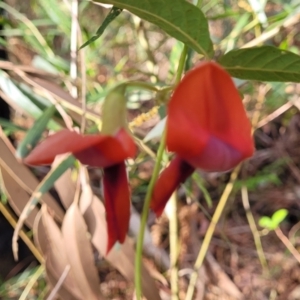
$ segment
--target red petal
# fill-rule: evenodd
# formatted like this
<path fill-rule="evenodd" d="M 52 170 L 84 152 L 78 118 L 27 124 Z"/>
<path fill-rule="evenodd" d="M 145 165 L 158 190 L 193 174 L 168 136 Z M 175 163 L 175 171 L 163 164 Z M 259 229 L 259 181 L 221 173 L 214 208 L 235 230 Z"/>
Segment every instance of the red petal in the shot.
<path fill-rule="evenodd" d="M 79 152 L 74 153 L 77 159 L 78 159 L 84 164 L 97 167 L 108 167 L 119 163 L 123 161 L 129 157 L 134 157 L 136 151 L 136 147 L 134 142 L 131 136 L 122 128 L 114 137 L 109 139 L 103 140 L 103 142 Z"/>
<path fill-rule="evenodd" d="M 193 166 L 201 166 L 201 169 L 209 171 L 226 171 L 231 169 L 244 159 L 244 158 L 240 152 L 229 145 L 212 136 L 208 140 L 201 153 L 201 155 L 192 156 L 186 157 L 182 157 Z"/>
<path fill-rule="evenodd" d="M 122 161 L 127 158 L 135 155 L 136 148 L 133 140 L 129 134 L 122 128 L 115 137 L 111 136 L 98 134 L 96 135 L 81 135 L 73 131 L 63 130 L 49 137 L 35 148 L 25 159 L 24 162 L 31 165 L 46 165 L 52 163 L 56 155 L 71 152 L 84 164 L 101 167 L 105 167 L 113 165 Z"/>
<path fill-rule="evenodd" d="M 136 154 L 136 146 L 133 139 L 132 139 L 131 135 L 128 134 L 125 129 L 121 128 L 118 132 L 115 136 L 115 137 L 119 142 L 122 146 L 124 150 L 127 155 L 127 157 L 134 157 Z"/>
<path fill-rule="evenodd" d="M 196 167 L 202 168 L 209 171 L 223 171 L 231 168 L 242 160 L 252 155 L 253 151 L 253 142 L 251 134 L 251 126 L 244 109 L 241 98 L 230 77 L 223 69 L 213 62 L 208 62 L 201 64 L 186 74 L 175 90 L 170 101 L 168 109 L 167 138 L 167 145 L 169 150 L 178 153 L 182 158 L 186 159 Z M 208 151 L 212 152 L 207 156 Z"/>
<path fill-rule="evenodd" d="M 161 215 L 166 204 L 172 194 L 179 185 L 179 184 L 184 182 L 195 170 L 192 166 L 187 163 L 178 156 L 176 156 L 171 162 L 167 168 L 163 170 L 158 179 L 155 185 L 150 206 L 156 214 L 157 216 Z"/>
<path fill-rule="evenodd" d="M 84 136 L 72 131 L 66 129 L 54 134 L 50 136 L 32 150 L 30 154 L 25 158 L 24 162 L 30 165 L 44 165 L 51 164 L 56 156 L 57 155 L 66 153 L 70 152 L 72 153 L 81 151 L 90 147 L 96 144 L 102 143 L 104 141 L 108 139 L 112 139 L 114 138 L 109 136 L 93 135 L 88 135 Z"/>
<path fill-rule="evenodd" d="M 123 243 L 125 239 L 128 230 L 130 214 L 130 193 L 127 178 L 125 163 L 121 163 L 104 169 L 104 175 L 103 179 L 104 191 L 105 204 L 107 216 L 108 236 L 109 239 L 108 244 L 108 251 L 112 248 L 116 241 Z"/>

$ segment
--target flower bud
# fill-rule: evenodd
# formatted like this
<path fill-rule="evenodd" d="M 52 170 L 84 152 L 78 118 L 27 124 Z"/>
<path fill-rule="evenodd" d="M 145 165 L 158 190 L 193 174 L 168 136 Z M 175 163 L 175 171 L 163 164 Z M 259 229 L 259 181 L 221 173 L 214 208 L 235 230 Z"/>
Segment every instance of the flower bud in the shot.
<path fill-rule="evenodd" d="M 109 92 L 104 101 L 102 109 L 102 131 L 101 129 L 102 134 L 110 135 L 114 135 L 119 129 L 123 128 L 127 129 L 126 110 L 126 98 L 124 94 L 126 86 L 124 85 L 120 85 Z"/>

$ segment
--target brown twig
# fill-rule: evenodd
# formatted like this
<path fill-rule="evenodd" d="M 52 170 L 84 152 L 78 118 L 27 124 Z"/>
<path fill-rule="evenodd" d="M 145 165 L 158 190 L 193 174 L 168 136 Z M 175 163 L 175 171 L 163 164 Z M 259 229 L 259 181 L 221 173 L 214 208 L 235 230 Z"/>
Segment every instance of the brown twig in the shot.
<path fill-rule="evenodd" d="M 283 234 L 282 230 L 278 227 L 275 230 L 275 232 L 278 237 L 286 247 L 291 253 L 298 262 L 300 265 L 300 254 L 297 250 L 292 244 L 288 238 Z"/>

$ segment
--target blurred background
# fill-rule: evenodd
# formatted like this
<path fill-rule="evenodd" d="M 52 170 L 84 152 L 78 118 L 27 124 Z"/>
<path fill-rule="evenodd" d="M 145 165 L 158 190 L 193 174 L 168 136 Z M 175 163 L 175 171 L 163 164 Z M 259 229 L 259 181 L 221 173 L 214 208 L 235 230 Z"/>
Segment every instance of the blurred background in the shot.
<path fill-rule="evenodd" d="M 75 50 L 95 34 L 110 10 L 90 1 L 78 1 L 78 21 L 81 30 L 79 34 L 72 35 L 72 27 L 76 21 L 72 20 L 72 2 L 68 0 L 8 0 L 0 2 L 1 15 L 0 46 L 0 126 L 14 147 L 18 147 L 28 131 L 51 103 L 56 99 L 75 126 L 79 126 L 83 114 L 82 103 L 84 98 L 88 109 L 86 132 L 97 132 L 97 120 L 101 114 L 101 105 L 108 90 L 118 83 L 128 80 L 144 81 L 161 87 L 172 85 L 183 45 L 163 32 L 160 28 L 125 11 L 112 21 L 99 38 L 80 51 Z M 300 87 L 298 83 L 258 82 L 235 79 L 254 129 L 254 136 L 257 152 L 243 166 L 220 222 L 212 239 L 206 262 L 199 272 L 201 280 L 197 284 L 197 299 L 300 299 L 299 237 L 300 221 Z M 233 49 L 250 46 L 271 45 L 299 54 L 300 36 L 300 1 L 226 0 L 202 1 L 202 10 L 209 21 L 210 31 L 217 57 Z M 20 214 L 19 202 L 21 197 L 17 177 L 11 176 L 9 180 L 11 189 L 0 183 L 0 299 L 44 299 L 48 292 L 44 271 L 39 266 L 37 256 L 20 240 L 19 261 L 15 262 L 12 255 L 11 242 L 13 227 Z M 179 226 L 179 298 L 184 299 L 190 272 L 214 210 L 229 179 L 229 174 L 197 172 L 179 190 L 178 222 Z M 128 116 L 133 134 L 147 147 L 136 159 L 129 162 L 129 174 L 131 181 L 133 207 L 140 213 L 154 163 L 153 155 L 158 147 L 156 136 L 162 134 L 158 125 L 165 116 L 168 95 L 158 96 L 149 90 L 133 88 L 128 91 Z M 133 283 L 108 262 L 98 261 L 101 293 L 108 299 L 132 299 Z M 169 218 L 164 214 L 159 220 L 150 219 L 148 224 L 153 245 L 168 256 L 169 250 Z M 153 258 L 148 257 L 145 262 L 160 291 L 164 291 L 165 299 L 170 299 L 169 276 L 164 264 L 158 265 Z M 15 167 L 14 163 L 0 147 L 0 167 L 2 179 Z M 101 196 L 101 172 L 90 170 L 91 185 L 94 193 Z M 55 131 L 65 126 L 63 118 L 57 114 L 48 124 L 46 132 Z M 200 55 L 189 49 L 186 69 L 190 68 L 201 59 Z M 45 177 L 50 168 L 35 168 L 32 173 L 40 180 Z M 60 192 L 52 188 L 51 194 L 58 202 L 62 201 Z M 25 229 L 28 238 L 32 241 L 32 229 L 29 223 Z"/>

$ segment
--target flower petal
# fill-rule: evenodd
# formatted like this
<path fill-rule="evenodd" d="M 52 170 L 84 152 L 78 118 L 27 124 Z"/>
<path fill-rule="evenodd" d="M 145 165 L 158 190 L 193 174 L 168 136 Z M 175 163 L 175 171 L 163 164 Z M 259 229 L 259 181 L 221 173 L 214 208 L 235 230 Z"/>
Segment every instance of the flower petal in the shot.
<path fill-rule="evenodd" d="M 125 239 L 128 230 L 130 215 L 130 194 L 126 171 L 125 163 L 124 162 L 104 169 L 104 175 L 103 179 L 104 191 L 105 204 L 107 216 L 108 235 L 109 239 L 107 252 L 112 248 L 116 241 L 123 243 Z"/>
<path fill-rule="evenodd" d="M 81 151 L 97 144 L 101 144 L 104 141 L 108 139 L 112 139 L 114 138 L 109 136 L 95 135 L 89 135 L 83 136 L 74 131 L 71 131 L 66 129 L 58 132 L 50 136 L 32 150 L 30 154 L 24 159 L 24 162 L 30 165 L 47 165 L 52 163 L 56 155 L 62 154 L 70 152 L 72 153 Z"/>
<path fill-rule="evenodd" d="M 220 172 L 229 170 L 236 166 L 240 162 L 243 160 L 242 154 L 237 150 L 231 146 L 216 138 L 211 136 L 208 140 L 203 150 L 200 155 L 183 157 L 189 163 L 194 166 L 201 166 L 201 170 L 212 171 L 218 171 Z"/>
<path fill-rule="evenodd" d="M 244 109 L 240 96 L 229 74 L 215 63 L 212 62 L 202 63 L 202 64 L 188 72 L 176 88 L 173 94 L 168 107 L 167 136 L 167 145 L 169 150 L 175 152 L 182 157 L 190 162 L 195 167 L 202 168 L 208 171 L 224 171 L 225 167 L 229 169 L 242 160 L 252 155 L 254 149 L 251 133 L 251 126 Z M 216 159 L 208 161 L 205 157 Z M 207 156 L 208 151 L 213 152 Z"/>
<path fill-rule="evenodd" d="M 56 156 L 56 155 L 71 152 L 84 164 L 101 167 L 105 167 L 113 165 L 120 162 L 129 157 L 133 157 L 135 155 L 136 147 L 132 138 L 124 129 L 120 129 L 118 133 L 114 136 L 104 135 L 99 134 L 95 135 L 82 135 L 73 131 L 63 130 L 49 137 L 40 144 L 25 158 L 24 162 L 30 165 L 44 165 L 51 164 Z"/>
<path fill-rule="evenodd" d="M 127 156 L 127 157 L 131 157 L 133 158 L 136 154 L 136 147 L 135 143 L 130 134 L 128 134 L 126 130 L 122 128 L 118 132 L 115 136 L 115 137 L 119 142 L 122 146 Z"/>
<path fill-rule="evenodd" d="M 183 160 L 177 155 L 171 162 L 167 168 L 163 170 L 158 179 L 155 185 L 150 206 L 158 217 L 162 213 L 165 206 L 172 194 L 179 185 L 181 183 L 182 183 L 194 172 L 195 168 Z"/>
<path fill-rule="evenodd" d="M 134 142 L 131 136 L 127 133 L 125 129 L 120 129 L 118 133 L 112 138 L 104 140 L 100 143 L 79 152 L 74 153 L 75 157 L 79 160 L 84 164 L 96 167 L 108 167 L 119 163 L 123 161 L 129 157 L 134 157 L 136 151 L 136 147 Z"/>

